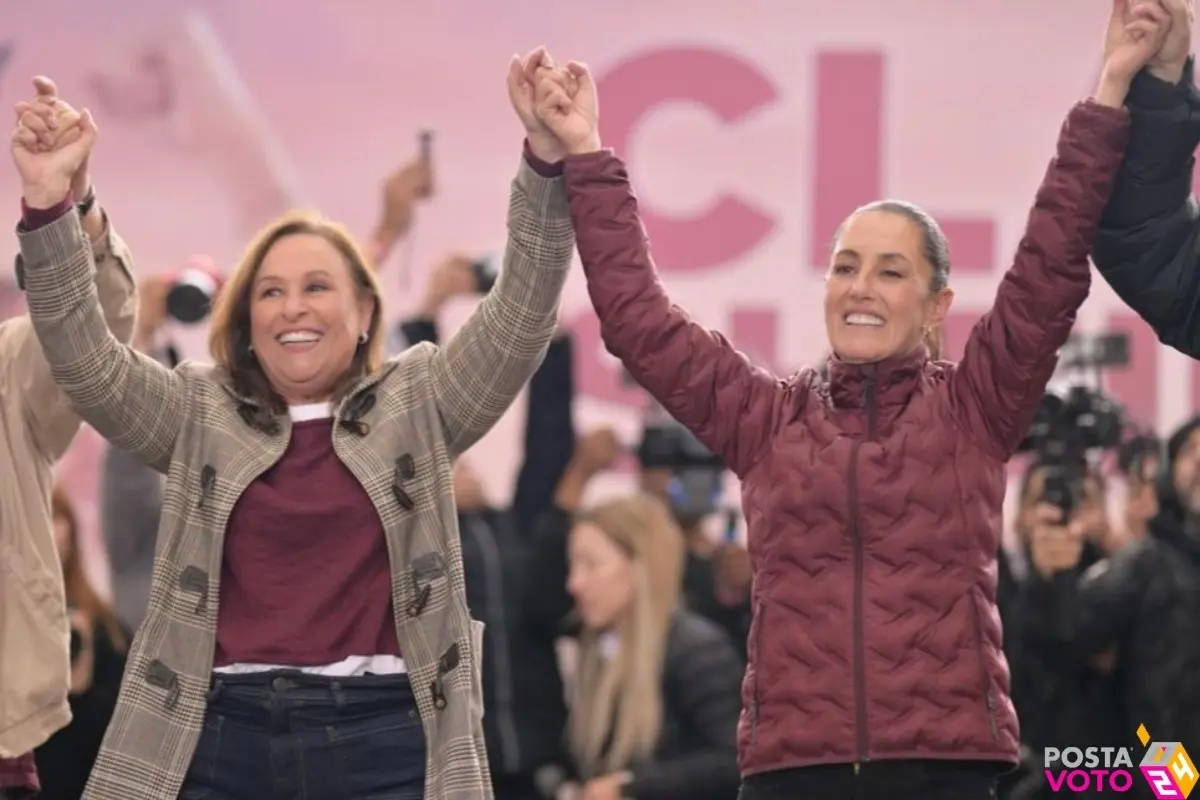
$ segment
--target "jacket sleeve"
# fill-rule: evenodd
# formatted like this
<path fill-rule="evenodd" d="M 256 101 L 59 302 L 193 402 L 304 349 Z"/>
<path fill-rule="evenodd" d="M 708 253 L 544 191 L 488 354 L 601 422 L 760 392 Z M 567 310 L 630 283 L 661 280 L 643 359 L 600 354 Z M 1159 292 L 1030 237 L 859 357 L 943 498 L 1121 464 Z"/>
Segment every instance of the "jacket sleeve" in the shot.
<path fill-rule="evenodd" d="M 23 388 L 18 396 L 23 404 L 35 447 L 49 460 L 56 461 L 64 454 L 78 430 L 81 420 L 54 380 L 48 363 L 29 320 L 23 319 L 18 322 L 20 343 L 16 359 L 24 377 L 19 383 Z M 136 311 L 136 284 L 133 273 L 131 255 L 106 218 L 103 236 L 90 243 L 96 267 L 95 284 L 104 323 L 116 339 L 124 343 L 132 338 Z M 26 268 L 24 256 L 19 255 L 17 260 L 18 282 L 23 286 L 26 282 Z"/>
<path fill-rule="evenodd" d="M 633 378 L 740 477 L 748 473 L 767 446 L 788 390 L 786 384 L 753 364 L 723 336 L 700 325 L 670 301 L 656 273 L 624 162 L 608 150 L 565 159 L 565 170 L 571 212 L 590 297 L 601 324 L 601 334 L 607 350 L 622 362 Z"/>
<path fill-rule="evenodd" d="M 1007 460 L 1028 431 L 1047 384 L 1057 365 L 1057 352 L 1065 344 L 1091 285 L 1088 253 L 1129 137 L 1129 118 L 1125 112 L 1082 101 L 1072 109 L 1061 129 L 1056 155 L 1050 163 L 1030 213 L 1013 264 L 1001 280 L 993 306 L 972 329 L 962 359 L 949 380 L 953 406 L 964 427 L 978 436 L 980 444 L 997 459 Z"/>
<path fill-rule="evenodd" d="M 740 687 L 742 668 L 733 647 L 722 630 L 704 619 L 688 619 L 676 650 L 667 653 L 666 689 L 674 698 L 680 725 L 699 744 L 692 751 L 674 758 L 655 761 L 634 769 L 630 795 L 641 800 L 675 800 L 682 798 L 722 800 L 736 795 L 739 782 L 736 735 L 741 705 Z"/>
<path fill-rule="evenodd" d="M 573 340 L 568 334 L 554 339 L 541 366 L 530 381 L 523 448 L 523 459 L 517 478 L 511 512 L 520 532 L 526 538 L 538 519 L 552 507 L 555 491 L 573 456 L 575 440 L 573 416 L 574 386 Z"/>
<path fill-rule="evenodd" d="M 1133 83 L 1128 104 L 1132 119 L 1130 143 L 1091 253 L 1098 270 L 1120 298 L 1153 328 L 1162 342 L 1194 358 L 1200 358 L 1200 211 L 1191 195 L 1195 151 L 1200 141 L 1200 95 L 1193 82 L 1191 59 L 1179 85 L 1170 85 L 1142 72 Z"/>
<path fill-rule="evenodd" d="M 489 431 L 506 411 L 542 361 L 557 324 L 557 308 L 571 258 L 574 240 L 562 177 L 542 176 L 523 157 L 511 191 L 508 218 L 508 237 L 502 269 L 497 282 L 462 328 L 434 355 L 431 366 L 434 395 L 451 457 L 462 453 Z"/>
<path fill-rule="evenodd" d="M 31 231 L 18 230 L 30 317 L 55 382 L 71 400 L 79 416 L 108 440 L 164 473 L 183 421 L 186 402 L 182 376 L 118 340 L 107 327 L 94 281 L 95 265 L 77 213 L 72 210 L 55 221 Z"/>

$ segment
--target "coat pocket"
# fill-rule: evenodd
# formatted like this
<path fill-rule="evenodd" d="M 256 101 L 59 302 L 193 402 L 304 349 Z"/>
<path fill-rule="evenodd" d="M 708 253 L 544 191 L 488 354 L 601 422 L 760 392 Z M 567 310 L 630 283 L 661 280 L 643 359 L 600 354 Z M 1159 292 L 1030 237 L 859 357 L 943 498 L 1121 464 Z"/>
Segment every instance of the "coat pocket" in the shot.
<path fill-rule="evenodd" d="M 979 687 L 983 701 L 989 733 L 993 742 L 997 741 L 999 737 L 996 710 L 995 692 L 988 667 L 987 644 L 984 633 L 985 629 L 984 619 L 985 603 L 978 595 L 978 590 L 972 588 L 968 593 L 971 604 L 970 610 L 974 633 L 974 647 L 978 670 Z"/>

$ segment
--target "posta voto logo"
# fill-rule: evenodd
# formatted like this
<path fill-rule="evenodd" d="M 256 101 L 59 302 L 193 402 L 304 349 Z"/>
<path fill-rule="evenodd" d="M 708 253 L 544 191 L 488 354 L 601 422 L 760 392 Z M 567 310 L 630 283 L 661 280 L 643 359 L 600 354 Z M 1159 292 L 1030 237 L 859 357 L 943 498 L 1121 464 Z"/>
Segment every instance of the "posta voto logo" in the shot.
<path fill-rule="evenodd" d="M 1044 756 L 1045 777 L 1052 791 L 1081 793 L 1093 791 L 1129 792 L 1133 785 L 1133 748 L 1121 747 L 1054 748 L 1047 747 Z M 1139 765 L 1140 771 L 1158 800 L 1188 800 L 1199 779 L 1195 766 L 1183 745 L 1178 742 L 1150 742 L 1150 735 L 1145 726 L 1141 724 L 1137 731 L 1138 738 L 1147 749 Z"/>
<path fill-rule="evenodd" d="M 1188 799 L 1199 780 L 1195 766 L 1186 750 L 1180 742 L 1150 742 L 1150 735 L 1143 723 L 1137 731 L 1138 738 L 1147 750 L 1140 764 L 1140 769 L 1158 800 Z"/>

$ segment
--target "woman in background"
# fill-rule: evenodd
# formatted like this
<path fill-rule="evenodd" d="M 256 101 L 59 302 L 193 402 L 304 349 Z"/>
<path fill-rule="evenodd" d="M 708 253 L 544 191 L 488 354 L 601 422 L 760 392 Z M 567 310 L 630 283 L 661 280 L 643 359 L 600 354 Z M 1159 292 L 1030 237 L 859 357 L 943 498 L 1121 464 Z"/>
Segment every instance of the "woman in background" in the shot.
<path fill-rule="evenodd" d="M 685 552 L 683 535 L 665 505 L 646 494 L 611 500 L 575 517 L 569 531 L 551 523 L 542 530 L 544 549 L 567 553 L 566 591 L 573 600 L 579 626 L 577 666 L 571 684 L 566 756 L 557 780 L 541 782 L 547 796 L 565 800 L 679 800 L 731 800 L 737 795 L 736 735 L 741 664 L 728 636 L 715 624 L 680 606 Z M 561 582 L 542 587 L 545 608 L 559 608 L 566 602 Z M 562 573 L 548 569 L 541 571 L 549 582 Z"/>
<path fill-rule="evenodd" d="M 81 797 L 116 704 L 131 634 L 119 621 L 113 607 L 99 597 L 87 578 L 79 545 L 77 517 L 69 496 L 63 487 L 57 486 L 51 495 L 55 542 L 61 562 L 71 623 L 71 685 L 69 699 L 72 721 L 34 751 L 42 786 L 40 800 L 77 800 Z"/>

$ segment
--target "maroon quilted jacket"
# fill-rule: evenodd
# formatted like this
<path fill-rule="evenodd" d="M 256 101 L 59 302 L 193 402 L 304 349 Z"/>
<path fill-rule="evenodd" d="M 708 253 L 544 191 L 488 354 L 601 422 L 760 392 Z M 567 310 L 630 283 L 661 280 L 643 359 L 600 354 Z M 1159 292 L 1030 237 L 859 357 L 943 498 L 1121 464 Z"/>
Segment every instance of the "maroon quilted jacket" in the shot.
<path fill-rule="evenodd" d="M 651 393 L 740 476 L 754 571 L 754 613 L 738 735 L 742 774 L 818 764 L 913 758 L 1018 760 L 1019 738 L 995 597 L 1006 461 L 1026 432 L 1090 284 L 1088 252 L 1128 139 L 1127 114 L 1088 103 L 1075 105 L 1062 128 L 1057 151 L 1037 195 L 1013 265 L 999 286 L 994 308 L 975 326 L 959 365 L 929 361 L 924 350 L 863 367 L 832 360 L 827 383 L 808 368 L 783 381 L 754 366 L 722 336 L 697 324 L 669 300 L 655 272 L 624 164 L 609 151 L 568 158 L 565 173 L 579 250 L 606 346 Z"/>

